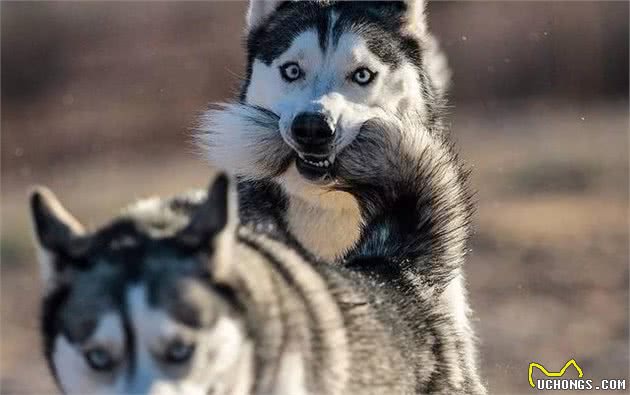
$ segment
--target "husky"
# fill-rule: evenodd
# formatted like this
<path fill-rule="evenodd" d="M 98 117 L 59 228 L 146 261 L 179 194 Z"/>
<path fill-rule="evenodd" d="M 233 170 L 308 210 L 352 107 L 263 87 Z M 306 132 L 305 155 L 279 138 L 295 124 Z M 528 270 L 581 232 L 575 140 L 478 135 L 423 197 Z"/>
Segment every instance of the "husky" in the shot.
<path fill-rule="evenodd" d="M 225 174 L 218 175 L 205 193 L 198 191 L 167 199 L 149 199 L 132 205 L 105 225 L 88 232 L 47 189 L 39 188 L 31 195 L 30 206 L 45 287 L 42 307 L 42 332 L 45 356 L 58 385 L 64 393 L 83 394 L 115 393 L 126 394 L 301 395 L 466 393 L 471 383 L 467 380 L 466 365 L 456 352 L 462 340 L 453 316 L 425 297 L 409 298 L 419 287 L 413 280 L 388 272 L 375 258 L 351 268 L 318 261 L 301 253 L 290 242 L 238 223 L 235 191 Z"/>
<path fill-rule="evenodd" d="M 245 222 L 265 223 L 318 258 L 348 267 L 375 257 L 383 270 L 419 284 L 415 297 L 430 298 L 453 317 L 460 340 L 457 345 L 458 358 L 465 362 L 469 393 L 486 393 L 477 371 L 475 338 L 470 319 L 463 268 L 469 235 L 472 205 L 467 183 L 468 171 L 458 158 L 444 120 L 446 97 L 450 75 L 444 55 L 427 28 L 424 1 L 251 1 L 247 15 L 246 70 L 239 99 L 233 103 L 218 103 L 200 117 L 195 136 L 205 158 L 214 166 L 228 170 L 239 178 L 240 214 Z"/>

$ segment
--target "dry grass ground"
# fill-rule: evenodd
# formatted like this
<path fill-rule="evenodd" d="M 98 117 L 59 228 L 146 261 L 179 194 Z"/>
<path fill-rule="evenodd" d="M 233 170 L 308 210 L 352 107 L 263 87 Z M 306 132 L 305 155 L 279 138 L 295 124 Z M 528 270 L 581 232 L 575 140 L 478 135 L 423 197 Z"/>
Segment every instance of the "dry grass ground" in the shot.
<path fill-rule="evenodd" d="M 492 394 L 528 393 L 527 368 L 530 361 L 539 362 L 550 369 L 559 369 L 569 358 L 576 358 L 588 379 L 628 378 L 628 124 L 627 103 L 611 103 L 579 109 L 554 106 L 550 104 L 512 103 L 510 108 L 458 108 L 452 128 L 463 156 L 474 169 L 472 180 L 478 206 L 475 222 L 476 231 L 467 268 L 471 300 L 476 313 L 475 323 L 481 343 L 480 352 L 483 373 Z M 40 354 L 37 313 L 40 290 L 27 219 L 26 192 L 30 183 L 44 183 L 52 187 L 78 216 L 90 223 L 102 222 L 129 200 L 153 194 L 168 194 L 205 184 L 209 171 L 190 151 L 189 147 L 182 144 L 174 153 L 134 154 L 132 149 L 89 158 L 63 165 L 3 173 L 2 184 L 2 295 L 1 304 L 2 354 L 1 393 L 47 393 L 55 392 Z"/>

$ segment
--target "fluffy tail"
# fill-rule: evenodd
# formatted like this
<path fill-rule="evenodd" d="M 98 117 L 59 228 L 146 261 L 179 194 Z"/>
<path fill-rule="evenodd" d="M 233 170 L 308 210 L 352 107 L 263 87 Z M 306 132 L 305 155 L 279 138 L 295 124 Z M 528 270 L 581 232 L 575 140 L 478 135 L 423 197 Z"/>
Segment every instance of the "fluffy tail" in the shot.
<path fill-rule="evenodd" d="M 472 212 L 471 196 L 467 186 L 468 171 L 464 170 L 446 134 L 440 130 L 429 130 L 412 118 L 401 120 L 369 122 L 360 132 L 355 141 L 338 156 L 337 165 L 338 187 L 355 195 L 363 211 L 365 226 L 361 240 L 346 258 L 347 264 L 355 269 L 368 272 L 376 279 L 385 280 L 389 278 L 403 279 L 419 296 L 429 298 L 437 310 L 445 311 L 457 339 L 453 357 L 448 364 L 459 369 L 461 374 L 454 378 L 465 394 L 486 394 L 477 371 L 475 339 L 469 319 L 471 313 L 467 302 L 462 267 L 467 250 Z"/>
<path fill-rule="evenodd" d="M 202 149 L 204 157 L 215 167 L 227 170 L 245 180 L 253 180 L 272 177 L 283 170 L 287 166 L 292 154 L 291 150 L 283 141 L 278 128 L 278 116 L 272 112 L 259 107 L 240 104 L 219 104 L 214 108 L 207 110 L 202 116 L 196 128 L 195 138 L 198 147 Z"/>
<path fill-rule="evenodd" d="M 367 123 L 355 140 L 338 158 L 338 188 L 354 194 L 361 205 L 366 225 L 362 239 L 347 258 L 385 257 L 391 265 L 432 287 L 443 288 L 458 273 L 466 254 L 472 208 L 467 185 L 468 172 L 464 171 L 451 145 L 441 133 L 430 133 L 426 128 L 410 119 L 389 122 L 377 121 Z"/>

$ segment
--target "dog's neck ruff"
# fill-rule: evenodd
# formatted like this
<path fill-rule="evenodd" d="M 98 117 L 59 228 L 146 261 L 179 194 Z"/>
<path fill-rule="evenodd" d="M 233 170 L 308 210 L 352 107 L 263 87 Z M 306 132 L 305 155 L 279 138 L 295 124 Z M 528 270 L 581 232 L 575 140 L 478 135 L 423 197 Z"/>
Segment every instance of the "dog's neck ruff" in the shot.
<path fill-rule="evenodd" d="M 339 261 L 358 241 L 361 233 L 362 223 L 362 218 L 358 202 L 351 194 L 339 191 L 332 191 L 310 184 L 300 176 L 293 165 L 281 178 L 281 182 L 288 196 L 288 210 L 286 219 L 290 231 L 307 250 L 330 262 Z"/>

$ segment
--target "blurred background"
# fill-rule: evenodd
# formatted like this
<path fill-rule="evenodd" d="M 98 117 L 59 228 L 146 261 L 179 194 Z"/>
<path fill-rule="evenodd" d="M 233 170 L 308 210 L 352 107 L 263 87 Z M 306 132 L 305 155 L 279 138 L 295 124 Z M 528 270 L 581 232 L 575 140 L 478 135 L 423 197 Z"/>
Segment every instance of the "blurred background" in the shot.
<path fill-rule="evenodd" d="M 473 168 L 472 182 L 478 204 L 473 241 L 467 271 L 480 347 L 481 369 L 492 394 L 532 393 L 527 381 L 527 367 L 532 360 L 558 371 L 570 357 L 577 359 L 587 379 L 628 378 L 629 251 L 628 246 L 628 1 L 448 2 L 430 3 L 430 26 L 441 41 L 454 73 L 450 122 L 462 156 Z M 1 393 L 55 393 L 40 352 L 38 333 L 38 303 L 41 291 L 31 241 L 26 202 L 27 187 L 38 182 L 52 187 L 75 214 L 89 224 L 100 224 L 130 200 L 154 194 L 171 194 L 206 183 L 210 171 L 195 153 L 188 132 L 207 103 L 232 99 L 243 71 L 242 33 L 245 5 L 241 2 L 0 2 L 1 21 L 1 205 L 2 213 L 1 264 Z"/>

